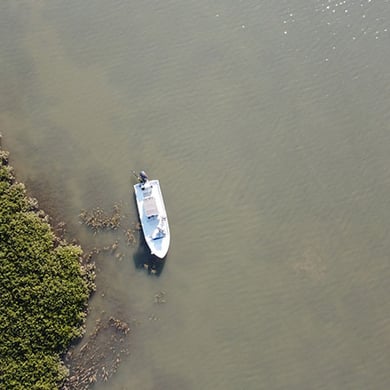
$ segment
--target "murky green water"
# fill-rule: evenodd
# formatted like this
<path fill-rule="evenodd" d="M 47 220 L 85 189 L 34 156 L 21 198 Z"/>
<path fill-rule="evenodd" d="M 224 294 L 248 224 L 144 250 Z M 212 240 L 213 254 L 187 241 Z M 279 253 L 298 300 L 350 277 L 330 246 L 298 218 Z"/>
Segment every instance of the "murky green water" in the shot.
<path fill-rule="evenodd" d="M 390 385 L 390 262 L 390 68 L 390 3 L 384 0 L 288 2 L 230 1 L 169 1 L 69 1 L 1 2 L 0 7 L 0 129 L 18 175 L 53 215 L 66 221 L 69 235 L 77 238 L 86 249 L 120 240 L 121 260 L 107 253 L 98 257 L 97 291 L 91 302 L 88 331 L 92 331 L 99 315 L 115 316 L 131 323 L 130 356 L 124 357 L 116 375 L 108 383 L 99 383 L 95 389 L 388 389 Z M 172 232 L 170 253 L 160 277 L 152 277 L 135 265 L 139 248 L 126 245 L 123 231 L 137 221 L 130 169 L 144 169 L 161 181 Z M 112 234 L 92 234 L 77 220 L 80 210 L 99 206 L 109 210 L 115 202 L 122 204 L 123 228 Z M 155 293 L 165 291 L 166 304 L 155 304 Z"/>

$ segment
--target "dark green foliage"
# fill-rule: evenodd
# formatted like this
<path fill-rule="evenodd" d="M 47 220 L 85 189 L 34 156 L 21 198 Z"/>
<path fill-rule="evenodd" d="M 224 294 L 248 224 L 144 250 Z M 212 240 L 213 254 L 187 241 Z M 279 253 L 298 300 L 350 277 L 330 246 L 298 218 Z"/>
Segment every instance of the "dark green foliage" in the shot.
<path fill-rule="evenodd" d="M 42 213 L 32 211 L 36 208 L 26 195 L 23 184 L 16 183 L 2 151 L 0 154 L 0 217 L 0 389 L 56 389 L 65 376 L 65 370 L 61 363 L 59 356 L 64 352 L 74 338 L 80 336 L 88 294 L 88 290 L 80 266 L 81 249 L 76 246 L 59 244 L 49 226 L 42 217 Z"/>
<path fill-rule="evenodd" d="M 57 389 L 59 383 L 61 383 L 66 376 L 66 370 L 61 364 L 59 357 L 54 354 L 40 352 L 35 354 L 30 354 L 21 359 L 6 358 L 2 360 L 1 374 L 2 376 L 0 384 L 5 386 L 4 389 L 33 390 L 48 390 Z"/>

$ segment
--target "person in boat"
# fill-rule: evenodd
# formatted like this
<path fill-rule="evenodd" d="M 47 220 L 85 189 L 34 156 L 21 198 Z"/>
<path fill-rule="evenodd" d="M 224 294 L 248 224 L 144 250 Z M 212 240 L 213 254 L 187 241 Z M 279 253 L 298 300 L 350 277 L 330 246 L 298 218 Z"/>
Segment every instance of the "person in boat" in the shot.
<path fill-rule="evenodd" d="M 148 177 L 146 173 L 144 172 L 146 171 L 141 171 L 139 174 L 138 178 L 140 182 L 144 184 L 148 179 Z"/>

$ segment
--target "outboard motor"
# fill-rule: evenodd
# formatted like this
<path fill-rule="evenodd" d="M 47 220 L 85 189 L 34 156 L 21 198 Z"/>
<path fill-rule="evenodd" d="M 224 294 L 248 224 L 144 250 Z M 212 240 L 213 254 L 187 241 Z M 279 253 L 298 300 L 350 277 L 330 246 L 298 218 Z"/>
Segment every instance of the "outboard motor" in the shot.
<path fill-rule="evenodd" d="M 142 183 L 146 183 L 146 182 L 148 179 L 148 177 L 146 173 L 144 172 L 146 171 L 141 171 L 139 174 L 139 179 Z"/>

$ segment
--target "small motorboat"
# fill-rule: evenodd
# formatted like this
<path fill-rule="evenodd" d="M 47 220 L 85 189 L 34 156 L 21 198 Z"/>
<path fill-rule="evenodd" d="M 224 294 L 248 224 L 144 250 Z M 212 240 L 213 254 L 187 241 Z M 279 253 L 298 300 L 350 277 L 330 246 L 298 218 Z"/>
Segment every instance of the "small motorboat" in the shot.
<path fill-rule="evenodd" d="M 145 240 L 152 254 L 161 259 L 165 257 L 168 251 L 170 243 L 170 233 L 167 215 L 160 186 L 159 180 L 150 180 L 144 171 L 141 171 L 138 175 L 133 172 L 137 177 L 139 182 L 134 187 L 136 201 L 140 220 Z"/>

